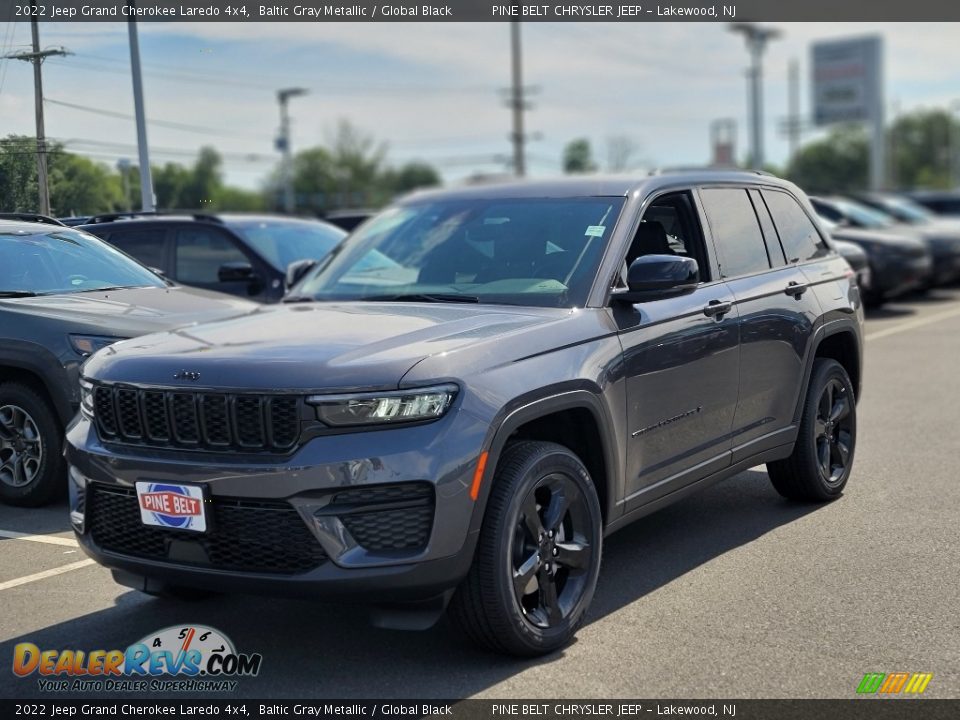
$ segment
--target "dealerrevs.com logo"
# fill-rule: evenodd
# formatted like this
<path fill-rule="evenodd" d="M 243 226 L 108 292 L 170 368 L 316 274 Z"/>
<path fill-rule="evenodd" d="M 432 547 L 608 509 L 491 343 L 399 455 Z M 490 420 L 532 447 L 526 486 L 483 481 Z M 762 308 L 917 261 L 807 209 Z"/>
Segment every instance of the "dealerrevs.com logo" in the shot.
<path fill-rule="evenodd" d="M 200 625 L 170 626 L 147 636 L 123 650 L 42 649 L 32 642 L 19 643 L 14 647 L 13 674 L 23 678 L 37 676 L 39 690 L 46 692 L 77 691 L 140 691 L 144 692 L 171 691 L 235 691 L 239 682 L 234 678 L 256 676 L 260 670 L 262 655 L 258 653 L 238 653 L 229 637 L 216 629 Z"/>

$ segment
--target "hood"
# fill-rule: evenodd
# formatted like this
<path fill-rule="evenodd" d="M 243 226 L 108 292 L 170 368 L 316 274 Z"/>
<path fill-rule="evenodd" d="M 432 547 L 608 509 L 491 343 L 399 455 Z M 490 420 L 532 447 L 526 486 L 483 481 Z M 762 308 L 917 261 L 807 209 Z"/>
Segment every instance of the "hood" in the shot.
<path fill-rule="evenodd" d="M 922 240 L 918 237 L 916 232 L 895 231 L 891 228 L 883 230 L 848 227 L 838 227 L 831 230 L 831 237 L 840 240 L 851 242 L 861 246 L 868 246 L 872 244 L 901 247 L 905 249 L 923 249 L 925 246 Z"/>
<path fill-rule="evenodd" d="M 264 307 L 242 318 L 133 339 L 105 348 L 86 362 L 85 374 L 93 379 L 170 387 L 311 391 L 371 389 L 376 390 L 397 388 L 403 376 L 422 359 L 477 345 L 478 352 L 493 353 L 505 358 L 511 347 L 515 349 L 522 343 L 505 343 L 531 328 L 560 322 L 572 313 L 567 310 L 482 305 L 358 302 L 297 304 Z M 194 381 L 174 379 L 183 371 L 200 376 Z"/>
<path fill-rule="evenodd" d="M 99 292 L 76 293 L 0 300 L 0 307 L 7 311 L 22 312 L 31 316 L 41 316 L 62 321 L 76 327 L 71 332 L 127 338 L 193 324 L 236 317 L 255 311 L 260 305 L 223 294 L 176 286 L 167 288 L 136 288 Z"/>

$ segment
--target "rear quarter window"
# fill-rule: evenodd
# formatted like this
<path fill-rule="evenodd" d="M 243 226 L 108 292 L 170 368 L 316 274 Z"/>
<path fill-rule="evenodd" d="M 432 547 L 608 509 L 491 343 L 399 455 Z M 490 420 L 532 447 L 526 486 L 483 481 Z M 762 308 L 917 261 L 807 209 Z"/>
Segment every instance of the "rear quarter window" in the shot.
<path fill-rule="evenodd" d="M 788 262 L 793 263 L 813 259 L 826 253 L 826 247 L 815 226 L 798 202 L 789 194 L 777 191 L 763 190 L 762 195 L 771 214 Z"/>

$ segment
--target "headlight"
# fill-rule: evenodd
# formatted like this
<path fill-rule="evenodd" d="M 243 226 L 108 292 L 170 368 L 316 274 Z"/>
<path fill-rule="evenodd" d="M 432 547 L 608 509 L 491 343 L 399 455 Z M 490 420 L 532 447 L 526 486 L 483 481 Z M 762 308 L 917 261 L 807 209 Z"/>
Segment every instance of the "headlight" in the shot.
<path fill-rule="evenodd" d="M 75 351 L 82 356 L 86 357 L 107 346 L 125 339 L 125 338 L 85 335 L 69 335 L 69 339 L 72 346 Z"/>
<path fill-rule="evenodd" d="M 81 400 L 81 410 L 87 417 L 92 419 L 94 416 L 94 386 L 87 380 L 81 378 L 80 382 Z"/>
<path fill-rule="evenodd" d="M 318 418 L 328 425 L 336 427 L 411 422 L 437 419 L 447 411 L 458 391 L 456 385 L 443 385 L 433 387 L 377 393 L 331 396 L 318 395 L 309 397 L 306 402 L 317 407 Z"/>

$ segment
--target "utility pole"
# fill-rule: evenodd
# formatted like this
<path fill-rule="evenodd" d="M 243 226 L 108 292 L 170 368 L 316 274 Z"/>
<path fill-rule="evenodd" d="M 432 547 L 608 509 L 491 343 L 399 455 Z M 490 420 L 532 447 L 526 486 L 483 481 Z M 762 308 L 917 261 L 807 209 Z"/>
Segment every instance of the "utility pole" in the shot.
<path fill-rule="evenodd" d="M 750 81 L 750 100 L 751 162 L 753 169 L 762 169 L 764 162 L 762 96 L 762 58 L 766 45 L 769 41 L 778 37 L 782 34 L 779 30 L 771 28 L 764 28 L 752 23 L 730 23 L 730 31 L 743 34 L 751 60 L 748 76 Z"/>
<path fill-rule="evenodd" d="M 288 88 L 277 91 L 277 96 L 280 112 L 280 132 L 276 142 L 276 148 L 282 152 L 282 158 L 281 173 L 284 204 L 284 210 L 289 214 L 294 214 L 296 207 L 294 189 L 291 147 L 290 138 L 290 121 L 288 109 L 288 102 L 290 98 L 305 95 L 308 91 L 303 88 Z"/>
<path fill-rule="evenodd" d="M 524 120 L 523 114 L 526 108 L 524 98 L 524 90 L 522 80 L 522 66 L 520 24 L 518 21 L 511 21 L 511 54 L 512 86 L 510 100 L 510 105 L 512 109 L 513 123 L 512 141 L 513 145 L 513 164 L 515 176 L 524 177 L 526 173 Z"/>
<path fill-rule="evenodd" d="M 141 198 L 142 212 L 153 212 L 155 208 L 155 203 L 146 126 L 137 26 L 135 19 L 129 19 L 128 24 L 132 78 L 137 132 L 139 163 L 141 186 Z M 129 7 L 133 9 L 136 0 L 129 0 Z"/>
<path fill-rule="evenodd" d="M 9 59 L 16 59 L 33 63 L 34 74 L 36 135 L 36 142 L 38 181 L 38 198 L 39 214 L 50 215 L 51 210 L 50 206 L 47 167 L 47 152 L 45 140 L 45 128 L 43 106 L 42 73 L 41 67 L 44 59 L 50 56 L 65 56 L 69 54 L 63 47 L 40 51 L 39 41 L 38 16 L 34 14 L 31 19 L 32 51 L 14 53 L 3 56 Z M 36 0 L 32 0 L 31 6 L 36 13 Z"/>
<path fill-rule="evenodd" d="M 799 65 L 794 58 L 788 65 L 788 139 L 789 157 L 792 161 L 799 148 L 802 120 L 800 113 Z"/>

